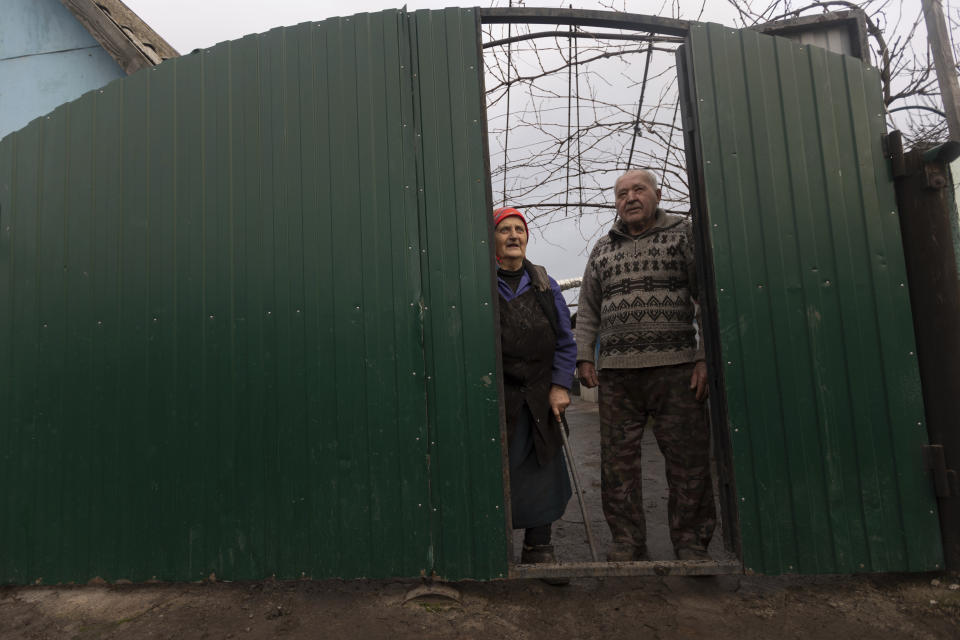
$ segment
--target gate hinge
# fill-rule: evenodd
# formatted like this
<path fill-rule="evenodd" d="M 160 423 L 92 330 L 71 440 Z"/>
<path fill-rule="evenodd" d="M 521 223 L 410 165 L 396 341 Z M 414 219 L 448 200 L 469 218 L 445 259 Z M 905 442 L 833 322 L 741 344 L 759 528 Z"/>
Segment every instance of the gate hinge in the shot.
<path fill-rule="evenodd" d="M 902 143 L 902 133 L 896 129 L 887 134 L 882 137 L 882 144 L 885 157 L 889 159 L 891 164 L 891 173 L 894 178 L 900 178 L 907 175 L 907 171 Z"/>
<path fill-rule="evenodd" d="M 960 496 L 957 472 L 946 467 L 944 449 L 942 445 L 923 445 L 922 450 L 924 468 L 931 471 L 937 498 L 947 498 Z"/>

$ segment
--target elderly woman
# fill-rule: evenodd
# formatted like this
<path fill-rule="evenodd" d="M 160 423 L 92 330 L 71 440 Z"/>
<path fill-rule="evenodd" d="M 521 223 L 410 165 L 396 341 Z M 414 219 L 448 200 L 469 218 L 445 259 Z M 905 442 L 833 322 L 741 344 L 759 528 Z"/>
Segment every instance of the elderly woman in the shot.
<path fill-rule="evenodd" d="M 494 213 L 503 371 L 510 472 L 512 521 L 514 529 L 525 528 L 521 563 L 553 563 L 556 559 L 550 540 L 552 523 L 562 516 L 571 493 L 565 462 L 562 454 L 561 417 L 570 402 L 568 390 L 572 382 L 576 351 L 566 304 L 556 281 L 548 276 L 544 268 L 527 261 L 525 255 L 529 235 L 525 218 L 516 208 L 498 208 Z"/>

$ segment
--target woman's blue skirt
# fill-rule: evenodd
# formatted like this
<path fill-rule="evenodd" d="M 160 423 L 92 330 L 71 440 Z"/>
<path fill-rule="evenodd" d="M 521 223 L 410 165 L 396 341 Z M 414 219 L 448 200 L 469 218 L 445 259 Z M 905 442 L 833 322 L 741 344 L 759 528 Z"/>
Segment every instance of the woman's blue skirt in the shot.
<path fill-rule="evenodd" d="M 534 447 L 532 420 L 529 409 L 525 406 L 520 413 L 509 448 L 512 524 L 515 529 L 536 527 L 552 523 L 562 517 L 572 493 L 564 456 L 560 452 L 544 466 L 540 467 Z"/>

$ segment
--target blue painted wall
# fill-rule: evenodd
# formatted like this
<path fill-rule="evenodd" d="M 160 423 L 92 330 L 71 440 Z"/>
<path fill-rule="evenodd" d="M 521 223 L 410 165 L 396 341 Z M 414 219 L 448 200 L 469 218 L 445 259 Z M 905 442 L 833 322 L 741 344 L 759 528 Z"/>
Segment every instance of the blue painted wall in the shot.
<path fill-rule="evenodd" d="M 0 138 L 22 127 L 35 118 L 44 115 L 60 105 L 125 75 L 120 67 L 58 0 L 0 0 L 0 134 Z"/>

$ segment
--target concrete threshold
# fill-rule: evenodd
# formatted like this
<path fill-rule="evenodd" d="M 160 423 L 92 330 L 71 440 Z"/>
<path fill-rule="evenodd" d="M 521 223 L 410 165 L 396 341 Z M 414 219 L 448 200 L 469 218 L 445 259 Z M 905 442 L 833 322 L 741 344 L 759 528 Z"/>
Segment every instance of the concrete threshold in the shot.
<path fill-rule="evenodd" d="M 513 579 L 518 578 L 522 579 L 594 577 L 615 576 L 664 576 L 668 575 L 693 576 L 730 575 L 743 573 L 743 565 L 738 561 L 672 560 L 653 560 L 655 561 L 619 562 L 585 562 L 542 564 L 515 564 L 510 567 L 509 578 Z"/>

